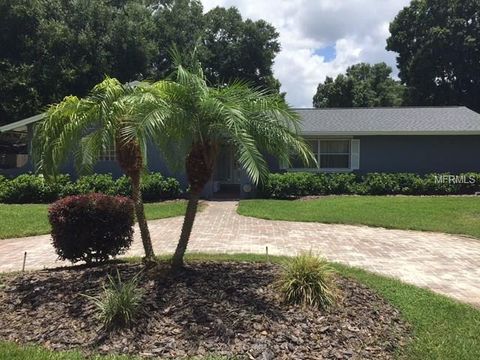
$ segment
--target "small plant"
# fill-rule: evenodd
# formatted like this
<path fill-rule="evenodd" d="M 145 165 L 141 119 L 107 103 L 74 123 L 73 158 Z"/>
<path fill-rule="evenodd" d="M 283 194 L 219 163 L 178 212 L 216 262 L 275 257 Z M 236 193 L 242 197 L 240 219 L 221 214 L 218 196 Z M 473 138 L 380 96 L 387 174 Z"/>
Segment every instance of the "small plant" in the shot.
<path fill-rule="evenodd" d="M 278 282 L 278 287 L 284 298 L 285 302 L 320 308 L 325 308 L 335 303 L 338 292 L 334 281 L 332 269 L 326 260 L 309 254 L 302 254 L 288 261 L 284 266 Z"/>
<path fill-rule="evenodd" d="M 129 326 L 139 312 L 142 299 L 144 292 L 139 286 L 140 272 L 129 280 L 123 281 L 117 268 L 117 276 L 108 275 L 107 282 L 103 287 L 103 293 L 96 297 L 86 295 L 82 295 L 94 303 L 99 313 L 99 318 L 105 328 L 111 328 Z"/>

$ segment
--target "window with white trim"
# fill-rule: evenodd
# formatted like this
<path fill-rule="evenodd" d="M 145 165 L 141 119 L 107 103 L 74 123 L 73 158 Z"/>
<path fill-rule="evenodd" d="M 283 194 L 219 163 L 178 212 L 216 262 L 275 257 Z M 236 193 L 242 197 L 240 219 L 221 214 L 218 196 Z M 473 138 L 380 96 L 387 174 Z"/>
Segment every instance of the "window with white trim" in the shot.
<path fill-rule="evenodd" d="M 291 168 L 296 169 L 315 169 L 317 168 L 316 164 L 314 164 L 306 165 L 303 160 L 300 157 L 296 156 L 291 160 Z M 310 149 L 314 155 L 318 162 L 318 153 L 319 149 L 318 144 L 318 140 L 306 140 L 306 143 L 309 145 Z"/>
<path fill-rule="evenodd" d="M 350 169 L 350 140 L 319 140 L 319 163 L 320 169 Z"/>
<path fill-rule="evenodd" d="M 307 139 L 306 141 L 318 162 L 318 167 L 315 165 L 306 166 L 300 159 L 296 158 L 292 159 L 291 166 L 290 168 L 294 170 L 318 170 L 322 171 L 349 170 L 358 169 L 359 149 L 359 140 L 347 139 Z"/>
<path fill-rule="evenodd" d="M 103 149 L 99 157 L 99 161 L 116 161 L 116 152 L 115 147 L 116 146 L 112 145 L 108 147 Z"/>

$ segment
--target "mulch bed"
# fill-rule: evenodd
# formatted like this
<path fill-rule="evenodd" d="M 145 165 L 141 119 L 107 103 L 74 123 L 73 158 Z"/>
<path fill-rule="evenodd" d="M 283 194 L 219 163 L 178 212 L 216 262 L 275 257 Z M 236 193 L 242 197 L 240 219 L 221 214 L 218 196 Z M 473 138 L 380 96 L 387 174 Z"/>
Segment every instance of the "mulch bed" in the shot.
<path fill-rule="evenodd" d="M 169 359 L 210 354 L 234 356 L 239 359 L 394 359 L 394 352 L 406 344 L 409 338 L 409 327 L 401 318 L 398 311 L 366 287 L 354 281 L 338 277 L 337 282 L 343 296 L 338 305 L 325 311 L 283 304 L 273 286 L 279 271 L 278 265 L 245 263 L 200 262 L 191 264 L 184 272 L 174 275 L 163 272 L 144 274 L 141 285 L 145 290 L 143 311 L 132 328 L 110 331 L 102 330 L 91 302 L 81 294 L 95 295 L 100 292 L 107 273 L 114 274 L 118 267 L 123 279 L 131 278 L 141 270 L 141 266 L 134 264 L 107 265 L 94 268 L 82 268 L 35 272 L 22 275 L 6 275 L 0 282 L 0 340 L 39 344 L 55 350 L 77 349 L 88 353 L 119 353 Z"/>

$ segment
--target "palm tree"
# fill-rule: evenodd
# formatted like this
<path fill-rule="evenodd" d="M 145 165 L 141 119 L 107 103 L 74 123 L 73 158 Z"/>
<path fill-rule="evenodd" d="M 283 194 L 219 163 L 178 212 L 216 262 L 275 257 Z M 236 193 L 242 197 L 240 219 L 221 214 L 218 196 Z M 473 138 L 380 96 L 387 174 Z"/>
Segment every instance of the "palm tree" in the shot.
<path fill-rule="evenodd" d="M 273 154 L 283 163 L 289 164 L 292 155 L 297 155 L 307 163 L 316 161 L 308 146 L 298 134 L 299 117 L 278 94 L 252 87 L 245 83 L 238 81 L 224 87 L 210 87 L 207 83 L 200 65 L 196 63 L 188 69 L 182 65 L 180 57 L 176 56 L 176 69 L 170 81 L 160 81 L 152 85 L 169 105 L 172 111 L 163 120 L 151 126 L 160 132 L 156 139 L 163 140 L 167 132 L 170 139 L 186 142 L 187 146 L 185 168 L 190 187 L 188 203 L 179 241 L 171 263 L 174 268 L 182 267 L 184 257 L 194 222 L 200 196 L 207 182 L 211 179 L 221 144 L 228 144 L 234 148 L 238 162 L 255 184 L 264 179 L 268 172 L 268 166 L 264 157 L 265 153 Z"/>
<path fill-rule="evenodd" d="M 154 107 L 157 111 L 155 115 L 157 120 L 161 119 L 159 114 L 163 114 L 159 109 L 166 109 L 163 102 L 158 97 L 151 95 L 149 84 L 124 85 L 114 78 L 107 78 L 94 87 L 90 94 L 82 99 L 72 96 L 66 97 L 61 103 L 50 106 L 43 121 L 36 127 L 33 145 L 33 151 L 34 159 L 37 169 L 47 176 L 56 175 L 60 166 L 73 154 L 76 166 L 79 171 L 91 171 L 103 151 L 114 147 L 118 163 L 123 171 L 130 179 L 132 187 L 132 196 L 135 206 L 135 211 L 145 252 L 145 263 L 153 263 L 155 259 L 153 248 L 144 210 L 140 187 L 141 183 L 141 174 L 146 164 L 146 145 L 148 138 L 148 127 L 136 126 L 137 131 L 133 137 L 124 135 L 125 128 L 131 127 L 132 121 L 139 121 L 139 114 L 143 115 L 148 121 L 149 125 L 157 123 L 146 115 L 144 110 Z"/>

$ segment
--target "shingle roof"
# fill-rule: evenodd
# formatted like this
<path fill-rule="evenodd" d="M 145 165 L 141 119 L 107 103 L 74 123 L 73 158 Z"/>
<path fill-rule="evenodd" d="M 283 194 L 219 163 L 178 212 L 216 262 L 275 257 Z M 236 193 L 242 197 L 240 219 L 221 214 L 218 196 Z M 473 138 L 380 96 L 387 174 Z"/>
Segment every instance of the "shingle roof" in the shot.
<path fill-rule="evenodd" d="M 302 134 L 360 135 L 365 134 L 378 135 L 399 134 L 480 134 L 480 114 L 465 107 L 399 107 L 397 108 L 360 108 L 338 109 L 296 109 L 302 118 Z"/>
<path fill-rule="evenodd" d="M 339 135 L 356 135 L 421 134 L 480 134 L 480 114 L 465 107 L 399 107 L 397 108 L 349 108 L 327 109 L 296 109 L 303 121 L 301 128 L 302 134 Z M 40 114 L 0 127 L 0 133 L 33 123 L 42 119 L 45 114 Z"/>

